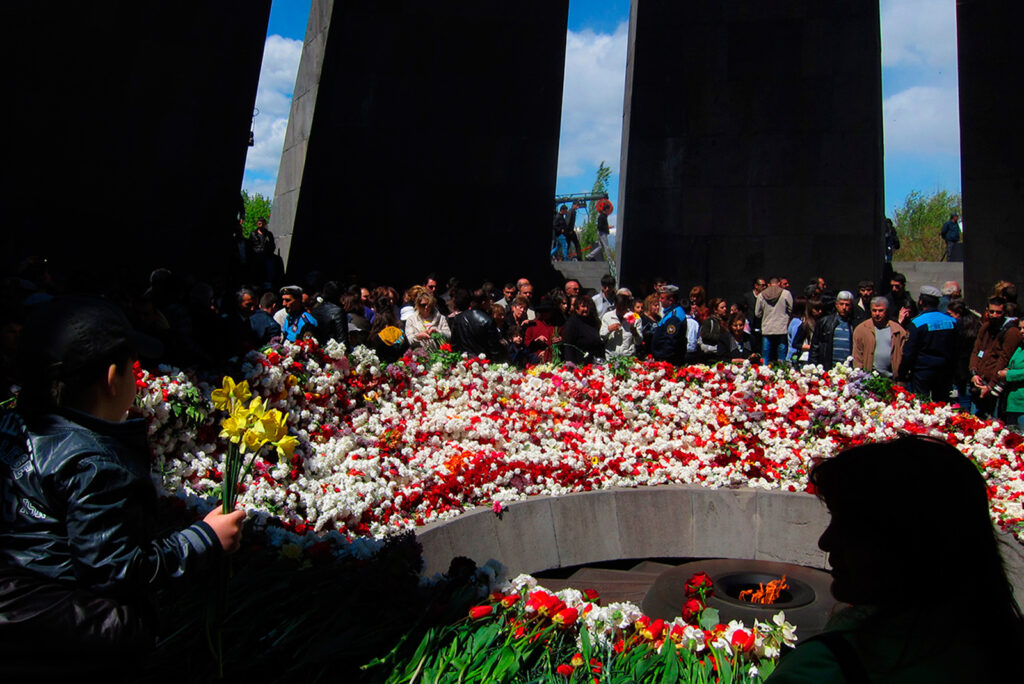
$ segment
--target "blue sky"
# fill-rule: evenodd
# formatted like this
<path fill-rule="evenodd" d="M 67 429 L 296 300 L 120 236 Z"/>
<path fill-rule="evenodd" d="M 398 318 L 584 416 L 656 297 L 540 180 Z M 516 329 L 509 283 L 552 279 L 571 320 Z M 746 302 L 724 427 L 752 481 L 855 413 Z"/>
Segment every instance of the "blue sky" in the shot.
<path fill-rule="evenodd" d="M 885 144 L 885 208 L 890 215 L 912 190 L 960 192 L 959 141 L 954 0 L 881 0 L 883 112 Z M 629 0 L 570 0 L 565 81 L 556 192 L 563 193 L 590 191 L 599 162 L 604 161 L 614 170 L 609 193 L 617 206 L 618 170 L 629 5 Z M 261 111 L 255 121 L 256 146 L 249 151 L 243 185 L 248 191 L 272 195 L 311 0 L 273 0 L 256 107 Z"/>

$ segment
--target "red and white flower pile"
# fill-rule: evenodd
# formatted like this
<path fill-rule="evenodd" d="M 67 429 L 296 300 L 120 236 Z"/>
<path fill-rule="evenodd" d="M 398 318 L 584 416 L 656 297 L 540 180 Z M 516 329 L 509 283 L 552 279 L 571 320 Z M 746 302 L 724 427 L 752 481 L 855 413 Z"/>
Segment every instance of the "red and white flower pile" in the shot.
<path fill-rule="evenodd" d="M 295 532 L 337 530 L 351 537 L 378 536 L 457 515 L 479 504 L 495 508 L 529 496 L 670 483 L 694 483 L 709 487 L 749 487 L 803 491 L 811 463 L 854 444 L 893 438 L 903 431 L 941 436 L 975 461 L 988 481 L 993 520 L 1024 542 L 1024 440 L 997 421 L 982 421 L 941 404 L 922 404 L 898 387 L 888 402 L 865 390 L 866 375 L 842 365 L 827 372 L 816 366 L 797 371 L 744 363 L 678 369 L 656 362 L 636 363 L 626 375 L 601 367 L 537 367 L 525 372 L 475 358 L 463 359 L 448 370 L 422 355 L 382 368 L 373 353 L 362 346 L 348 357 L 333 343 L 322 349 L 304 342 L 251 353 L 242 371 L 254 394 L 289 416 L 289 429 L 301 443 L 291 458 L 257 458 L 239 493 L 239 505 L 274 516 Z M 195 392 L 185 375 L 141 375 L 143 409 L 152 419 L 156 472 L 167 492 L 210 497 L 221 481 L 225 447 L 211 417 L 199 429 L 176 427 L 174 403 Z"/>
<path fill-rule="evenodd" d="M 687 596 L 698 608 L 666 620 L 643 615 L 636 605 L 625 602 L 602 605 L 596 591 L 569 589 L 553 592 L 541 587 L 530 575 L 521 575 L 494 592 L 484 602 L 469 609 L 467 618 L 438 632 L 428 632 L 410 656 L 387 662 L 393 681 L 411 681 L 421 674 L 424 680 L 454 679 L 457 673 L 469 673 L 466 681 L 554 681 L 566 677 L 569 681 L 700 682 L 758 682 L 772 672 L 783 648 L 795 646 L 796 630 L 781 611 L 767 621 L 756 620 L 749 626 L 738 620 L 720 624 L 718 611 L 705 605 L 713 590 L 709 576 L 699 572 L 686 585 Z"/>

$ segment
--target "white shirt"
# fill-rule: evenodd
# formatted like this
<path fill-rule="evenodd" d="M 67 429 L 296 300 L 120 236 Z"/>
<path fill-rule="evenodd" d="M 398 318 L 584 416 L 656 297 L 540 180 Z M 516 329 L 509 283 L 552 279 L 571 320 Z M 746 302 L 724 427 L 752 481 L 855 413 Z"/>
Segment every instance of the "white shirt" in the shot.
<path fill-rule="evenodd" d="M 634 324 L 637 319 L 634 313 L 628 310 L 621 320 L 614 309 L 601 316 L 600 336 L 605 344 L 606 357 L 619 356 L 635 356 L 636 342 L 639 337 L 639 333 Z M 617 323 L 622 326 L 613 332 L 609 330 L 610 326 Z"/>

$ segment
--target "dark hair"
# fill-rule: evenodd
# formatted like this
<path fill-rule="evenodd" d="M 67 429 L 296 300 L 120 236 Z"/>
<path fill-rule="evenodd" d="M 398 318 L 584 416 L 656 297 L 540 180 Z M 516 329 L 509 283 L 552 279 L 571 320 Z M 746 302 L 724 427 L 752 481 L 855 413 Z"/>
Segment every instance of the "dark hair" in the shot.
<path fill-rule="evenodd" d="M 890 281 L 896 281 L 902 284 L 906 285 L 906 276 L 899 272 L 894 271 L 890 277 Z"/>
<path fill-rule="evenodd" d="M 260 309 L 265 309 L 271 307 L 276 307 L 278 301 L 278 297 L 274 292 L 268 291 L 261 296 L 259 302 Z"/>
<path fill-rule="evenodd" d="M 350 313 L 364 315 L 365 311 L 360 295 L 348 292 L 340 297 L 340 306 L 346 313 Z"/>
<path fill-rule="evenodd" d="M 77 406 L 97 382 L 104 381 L 111 364 L 120 370 L 131 365 L 141 352 L 148 358 L 158 358 L 163 352 L 162 345 L 156 340 L 134 330 L 123 311 L 106 300 L 65 295 L 37 305 L 29 310 L 18 341 L 16 376 L 22 388 L 18 400 L 19 409 L 25 415 L 47 412 L 66 406 Z"/>
<path fill-rule="evenodd" d="M 737 312 L 729 315 L 727 321 L 727 326 L 731 328 L 733 323 L 739 321 L 744 323 L 745 326 L 746 322 L 746 317 L 742 312 Z"/>
<path fill-rule="evenodd" d="M 593 300 L 587 297 L 581 297 L 576 300 L 574 308 L 570 315 L 576 316 L 588 324 L 592 327 L 598 327 L 600 323 L 596 313 L 596 306 Z M 586 313 L 581 316 L 576 313 L 575 308 L 581 304 L 586 308 Z"/>
<path fill-rule="evenodd" d="M 919 302 L 922 307 L 931 308 L 935 308 L 939 305 L 940 298 L 935 296 L 936 295 L 924 294 L 923 293 L 919 295 Z"/>
<path fill-rule="evenodd" d="M 455 309 L 461 312 L 468 310 L 473 297 L 466 288 L 459 288 L 455 289 L 452 295 L 452 302 Z"/>
<path fill-rule="evenodd" d="M 600 283 L 602 287 L 614 288 L 616 284 L 616 280 L 611 274 L 606 274 L 601 277 Z"/>
<path fill-rule="evenodd" d="M 891 578 L 888 595 L 877 597 L 879 605 L 930 601 L 970 576 L 972 589 L 971 610 L 998 615 L 1005 625 L 1015 622 L 1020 627 L 1021 615 L 1005 572 L 989 510 L 986 483 L 973 463 L 950 444 L 934 438 L 907 435 L 894 440 L 852 447 L 814 466 L 808 477 L 817 495 L 833 513 L 844 514 L 844 524 L 871 535 L 872 543 L 886 553 Z M 913 578 L 915 591 L 907 593 L 904 581 Z"/>
<path fill-rule="evenodd" d="M 791 314 L 791 319 L 803 319 L 808 311 L 808 298 L 802 296 L 798 296 L 794 298 Z"/>
<path fill-rule="evenodd" d="M 321 295 L 326 301 L 337 304 L 339 298 L 340 292 L 339 284 L 335 281 L 328 281 L 322 286 Z"/>
<path fill-rule="evenodd" d="M 383 297 L 377 300 L 377 310 L 370 329 L 370 337 L 377 335 L 385 328 L 389 326 L 404 328 L 396 319 L 393 313 L 389 297 Z"/>
<path fill-rule="evenodd" d="M 998 296 L 994 296 L 989 298 L 987 304 L 994 306 L 1001 306 L 1005 307 L 1007 301 L 1003 298 Z"/>

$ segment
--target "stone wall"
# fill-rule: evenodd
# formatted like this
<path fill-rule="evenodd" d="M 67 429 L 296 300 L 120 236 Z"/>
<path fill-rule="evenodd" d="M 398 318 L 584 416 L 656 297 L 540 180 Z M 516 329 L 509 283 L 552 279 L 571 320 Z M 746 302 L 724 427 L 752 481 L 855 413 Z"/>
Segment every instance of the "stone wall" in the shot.
<path fill-rule="evenodd" d="M 453 556 L 465 556 L 481 564 L 493 558 L 507 566 L 509 576 L 617 559 L 674 558 L 741 558 L 797 564 L 814 568 L 827 568 L 826 555 L 816 544 L 830 520 L 826 508 L 811 494 L 756 489 L 710 489 L 694 485 L 667 485 L 647 488 L 620 488 L 554 497 L 534 497 L 508 505 L 499 518 L 490 508 L 478 508 L 449 521 L 431 524 L 416 530 L 424 550 L 424 576 L 446 571 Z M 1024 606 L 1024 547 L 1008 535 L 1000 534 L 1005 562 L 1019 603 Z"/>
<path fill-rule="evenodd" d="M 660 274 L 683 287 L 702 283 L 708 291 L 735 298 L 749 287 L 751 277 L 783 275 L 799 285 L 820 274 L 831 283 L 851 283 L 881 276 L 883 191 L 879 8 L 877 0 L 766 2 L 739 0 L 693 3 L 633 0 L 630 27 L 619 196 L 618 271 L 622 280 L 635 284 Z"/>

